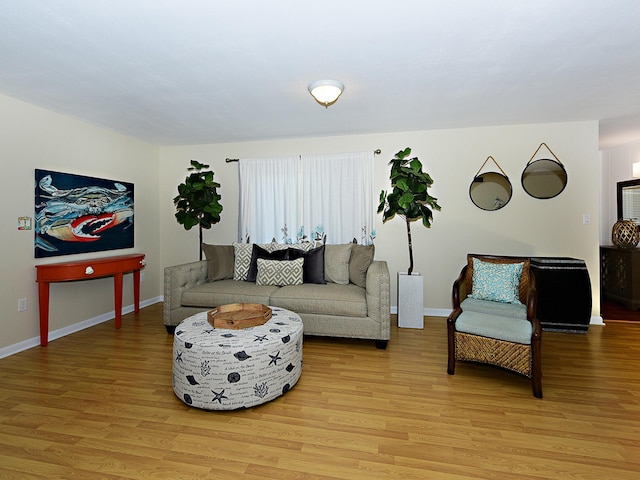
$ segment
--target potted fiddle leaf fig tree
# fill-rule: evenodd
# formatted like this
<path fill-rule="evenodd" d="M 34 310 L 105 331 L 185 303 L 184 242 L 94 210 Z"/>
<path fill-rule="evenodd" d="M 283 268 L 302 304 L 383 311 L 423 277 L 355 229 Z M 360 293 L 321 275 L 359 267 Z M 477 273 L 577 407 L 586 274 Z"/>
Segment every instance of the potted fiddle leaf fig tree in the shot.
<path fill-rule="evenodd" d="M 209 170 L 209 165 L 204 164 L 192 159 L 187 170 L 191 173 L 186 177 L 184 182 L 178 185 L 178 194 L 173 200 L 177 210 L 175 216 L 179 224 L 183 225 L 185 230 L 189 230 L 195 226 L 199 226 L 199 257 L 202 261 L 203 229 L 208 229 L 220 221 L 223 207 L 220 203 L 221 197 L 216 190 L 221 185 L 214 181 L 214 172 Z"/>
<path fill-rule="evenodd" d="M 426 228 L 430 228 L 433 217 L 433 210 L 442 210 L 436 199 L 427 192 L 433 183 L 431 176 L 423 170 L 422 162 L 416 157 L 410 157 L 411 148 L 407 147 L 403 150 L 399 151 L 389 163 L 391 165 L 390 176 L 392 192 L 381 191 L 378 212 L 383 214 L 383 224 L 397 215 L 405 221 L 409 253 L 409 266 L 407 274 L 398 272 L 398 323 L 399 327 L 416 328 L 423 328 L 423 277 L 418 273 L 414 273 L 413 247 L 411 231 L 411 223 L 420 220 Z"/>

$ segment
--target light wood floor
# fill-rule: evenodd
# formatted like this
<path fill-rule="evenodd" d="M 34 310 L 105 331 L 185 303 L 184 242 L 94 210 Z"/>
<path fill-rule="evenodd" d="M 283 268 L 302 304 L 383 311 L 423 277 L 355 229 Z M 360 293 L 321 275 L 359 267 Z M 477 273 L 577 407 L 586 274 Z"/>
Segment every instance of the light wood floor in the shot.
<path fill-rule="evenodd" d="M 0 360 L 0 479 L 299 479 L 303 480 L 474 479 L 637 479 L 640 471 L 640 324 L 611 323 L 604 327 L 592 326 L 586 336 L 544 332 L 543 341 L 543 400 L 533 398 L 528 380 L 495 368 L 459 363 L 455 377 L 446 374 L 446 331 L 444 318 L 427 318 L 424 331 L 392 328 L 392 338 L 386 351 L 376 350 L 373 343 L 305 337 L 303 374 L 297 385 L 284 396 L 256 408 L 232 412 L 207 412 L 187 407 L 174 396 L 171 386 L 172 340 L 161 323 L 161 303 L 144 309 L 138 317 L 127 315 L 119 332 L 109 322 Z"/>

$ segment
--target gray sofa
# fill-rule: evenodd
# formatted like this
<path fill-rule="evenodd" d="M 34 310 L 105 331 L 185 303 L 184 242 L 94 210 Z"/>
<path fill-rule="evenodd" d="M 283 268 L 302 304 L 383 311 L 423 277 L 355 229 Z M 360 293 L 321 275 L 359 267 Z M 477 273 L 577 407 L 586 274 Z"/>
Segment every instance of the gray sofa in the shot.
<path fill-rule="evenodd" d="M 363 263 L 360 257 L 356 257 L 356 252 L 364 251 L 364 247 L 353 246 L 350 256 L 345 257 L 345 246 L 327 246 L 327 279 L 325 284 L 307 283 L 281 286 L 261 284 L 257 281 L 238 280 L 238 243 L 233 246 L 211 246 L 216 251 L 209 251 L 202 245 L 208 259 L 176 266 L 166 267 L 164 271 L 164 309 L 163 320 L 169 334 L 184 318 L 220 305 L 232 303 L 256 303 L 288 309 L 299 314 L 304 323 L 304 335 L 342 337 L 374 340 L 377 348 L 385 349 L 390 336 L 390 280 L 387 262 L 373 260 L 373 247 L 370 245 L 370 261 Z M 331 273 L 331 264 L 338 252 L 351 263 L 351 278 L 334 279 Z M 359 281 L 354 269 L 360 268 L 361 273 Z M 231 273 L 234 267 L 236 280 Z"/>

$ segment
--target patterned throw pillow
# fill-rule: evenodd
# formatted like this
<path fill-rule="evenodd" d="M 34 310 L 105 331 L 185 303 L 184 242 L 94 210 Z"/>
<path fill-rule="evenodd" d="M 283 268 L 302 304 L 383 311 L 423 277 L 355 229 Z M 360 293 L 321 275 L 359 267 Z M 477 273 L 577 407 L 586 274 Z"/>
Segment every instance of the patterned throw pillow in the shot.
<path fill-rule="evenodd" d="M 477 299 L 494 301 L 508 303 L 520 304 L 519 295 L 519 285 L 524 263 L 489 263 L 473 258 L 473 279 L 472 294 L 468 296 Z"/>
<path fill-rule="evenodd" d="M 233 243 L 234 253 L 234 262 L 233 279 L 237 281 L 246 280 L 251 263 L 253 248 L 253 243 Z M 272 252 L 277 249 L 278 244 L 273 242 L 266 244 L 258 244 L 258 246 L 270 252 Z"/>
<path fill-rule="evenodd" d="M 288 249 L 278 249 L 271 251 L 265 249 L 258 245 L 254 244 L 249 268 L 247 274 L 246 281 L 255 283 L 257 275 L 257 259 L 261 258 L 264 259 L 283 260 L 288 259 Z"/>
<path fill-rule="evenodd" d="M 257 261 L 258 270 L 256 280 L 256 285 L 273 285 L 277 286 L 298 285 L 303 283 L 303 258 L 299 258 L 295 260 L 276 260 L 262 259 L 258 258 Z"/>
<path fill-rule="evenodd" d="M 253 244 L 247 243 L 233 243 L 234 251 L 234 274 L 233 279 L 237 281 L 246 280 L 250 265 L 253 247 Z"/>

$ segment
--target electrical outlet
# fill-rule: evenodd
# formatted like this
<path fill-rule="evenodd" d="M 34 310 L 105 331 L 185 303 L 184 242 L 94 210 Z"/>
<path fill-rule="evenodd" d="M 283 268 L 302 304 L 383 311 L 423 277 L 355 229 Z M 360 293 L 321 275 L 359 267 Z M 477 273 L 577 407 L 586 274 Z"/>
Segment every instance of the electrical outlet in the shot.
<path fill-rule="evenodd" d="M 20 312 L 27 311 L 28 301 L 27 303 L 27 298 L 22 298 L 18 300 L 18 312 Z"/>
<path fill-rule="evenodd" d="M 144 282 L 145 278 L 145 272 L 141 272 L 140 281 L 143 282 Z"/>

